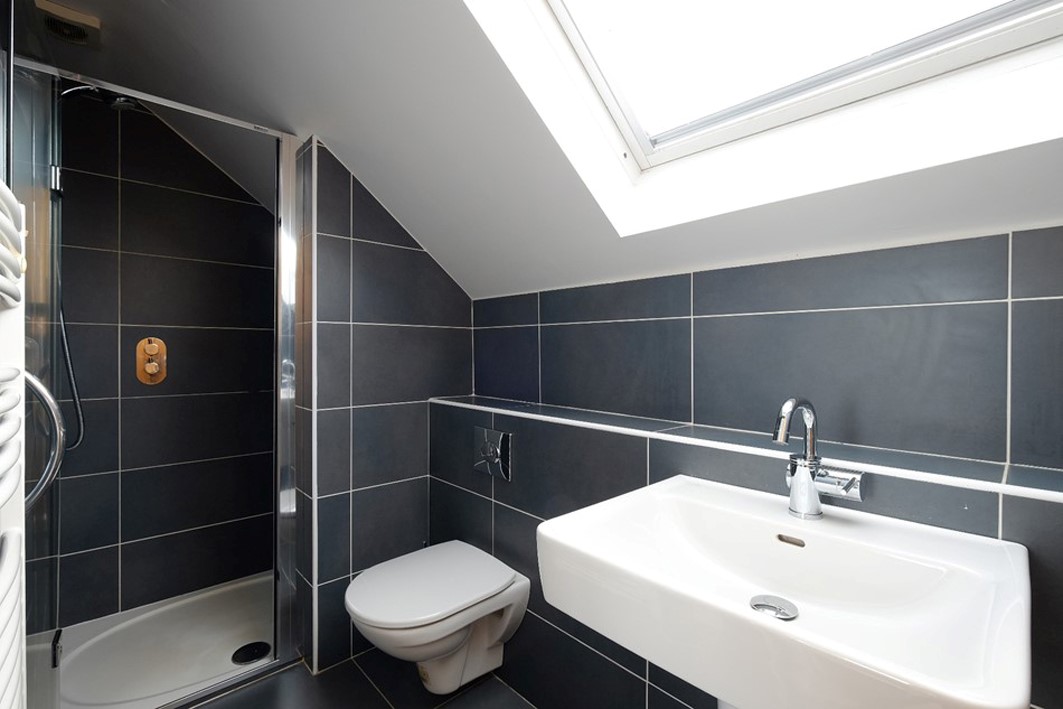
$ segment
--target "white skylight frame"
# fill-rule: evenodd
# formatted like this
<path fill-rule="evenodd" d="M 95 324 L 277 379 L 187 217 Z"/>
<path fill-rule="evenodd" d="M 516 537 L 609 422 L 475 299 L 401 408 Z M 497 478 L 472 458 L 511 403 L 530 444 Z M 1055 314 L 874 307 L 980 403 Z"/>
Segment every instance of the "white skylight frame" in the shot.
<path fill-rule="evenodd" d="M 649 136 L 620 92 L 608 82 L 562 0 L 546 0 L 638 166 L 644 171 L 662 164 L 929 79 L 1063 35 L 1063 0 L 1015 0 L 882 51 L 654 136 Z"/>

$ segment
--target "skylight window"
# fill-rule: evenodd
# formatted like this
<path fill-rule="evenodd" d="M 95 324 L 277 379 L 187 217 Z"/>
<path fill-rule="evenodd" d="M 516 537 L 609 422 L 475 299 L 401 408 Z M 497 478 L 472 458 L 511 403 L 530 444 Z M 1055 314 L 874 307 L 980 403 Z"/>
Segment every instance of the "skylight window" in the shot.
<path fill-rule="evenodd" d="M 645 168 L 932 77 L 1058 35 L 1063 2 L 1039 0 L 949 0 L 866 3 L 837 0 L 815 0 L 747 3 L 695 0 L 547 0 L 641 167 Z"/>

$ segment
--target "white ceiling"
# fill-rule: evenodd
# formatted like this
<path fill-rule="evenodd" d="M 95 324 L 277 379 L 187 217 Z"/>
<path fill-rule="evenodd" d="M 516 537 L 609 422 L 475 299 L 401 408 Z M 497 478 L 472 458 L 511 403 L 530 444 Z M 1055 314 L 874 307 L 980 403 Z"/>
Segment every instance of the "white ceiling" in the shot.
<path fill-rule="evenodd" d="M 105 50 L 97 52 L 52 44 L 46 60 L 89 76 L 303 136 L 318 135 L 474 298 L 724 266 L 996 233 L 1010 229 L 1063 223 L 1063 140 L 716 217 L 639 236 L 618 237 L 461 0 L 239 0 L 180 2 L 176 0 L 64 0 L 65 4 L 101 18 Z"/>

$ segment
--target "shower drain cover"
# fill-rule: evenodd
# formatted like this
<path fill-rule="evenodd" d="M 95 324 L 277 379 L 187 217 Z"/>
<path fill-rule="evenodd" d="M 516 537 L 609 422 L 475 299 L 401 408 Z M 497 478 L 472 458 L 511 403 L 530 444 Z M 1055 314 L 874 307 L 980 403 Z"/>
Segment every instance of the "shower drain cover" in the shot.
<path fill-rule="evenodd" d="M 242 646 L 235 651 L 231 658 L 233 663 L 239 665 L 245 665 L 250 664 L 265 657 L 270 653 L 271 647 L 269 643 L 263 642 L 253 642 Z"/>

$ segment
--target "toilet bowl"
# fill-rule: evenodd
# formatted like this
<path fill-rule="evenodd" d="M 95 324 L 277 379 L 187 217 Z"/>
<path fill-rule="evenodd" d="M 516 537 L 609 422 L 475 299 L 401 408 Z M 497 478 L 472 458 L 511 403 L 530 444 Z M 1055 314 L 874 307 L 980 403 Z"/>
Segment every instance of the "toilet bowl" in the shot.
<path fill-rule="evenodd" d="M 450 541 L 413 552 L 367 569 L 351 582 L 345 594 L 345 606 L 354 624 L 364 637 L 382 651 L 397 658 L 417 663 L 422 683 L 431 693 L 444 694 L 500 666 L 503 659 L 503 646 L 518 628 L 526 610 L 530 588 L 529 580 L 492 556 L 463 542 Z"/>

